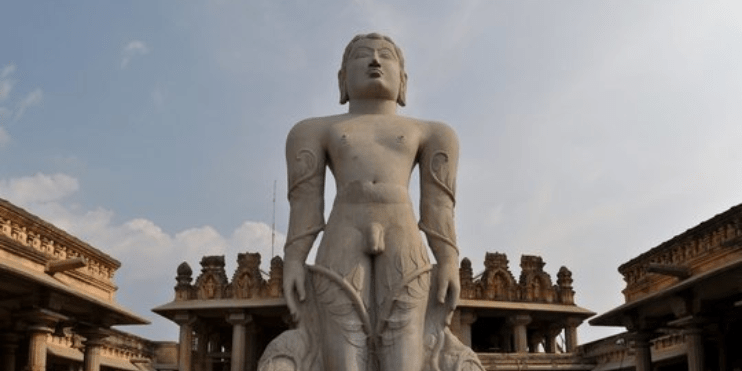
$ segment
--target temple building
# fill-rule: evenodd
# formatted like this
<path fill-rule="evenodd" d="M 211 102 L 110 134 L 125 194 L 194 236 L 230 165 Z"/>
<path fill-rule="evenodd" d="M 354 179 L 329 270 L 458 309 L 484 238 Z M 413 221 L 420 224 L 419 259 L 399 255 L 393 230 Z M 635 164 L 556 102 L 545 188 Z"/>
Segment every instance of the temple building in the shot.
<path fill-rule="evenodd" d="M 584 345 L 585 356 L 597 363 L 595 370 L 671 371 L 678 370 L 701 371 L 708 370 L 742 371 L 742 354 L 738 353 L 742 346 L 742 276 L 742 205 L 738 205 L 659 245 L 620 266 L 619 270 L 626 282 L 624 304 L 589 321 L 590 325 L 623 327 L 627 332 Z"/>
<path fill-rule="evenodd" d="M 463 343 L 472 347 L 487 370 L 614 370 L 665 371 L 742 370 L 742 356 L 734 351 L 742 346 L 742 284 L 742 205 L 738 205 L 634 258 L 617 268 L 625 279 L 624 304 L 589 320 L 590 325 L 623 327 L 626 332 L 585 344 L 578 344 L 577 327 L 595 313 L 576 305 L 571 271 L 562 266 L 553 277 L 544 270 L 545 262 L 539 256 L 521 255 L 519 277 L 512 274 L 506 254 L 486 252 L 482 274 L 475 274 L 469 259 L 464 258 L 460 264 L 461 301 L 452 318 L 451 330 Z M 278 257 L 272 258 L 268 274 L 260 270 L 261 256 L 254 253 L 237 254 L 237 269 L 228 277 L 224 256 L 204 256 L 196 275 L 186 262 L 178 266 L 173 301 L 153 309 L 180 326 L 178 342 L 154 342 L 115 328 L 120 325 L 144 325 L 148 321 L 116 303 L 114 275 L 121 262 L 7 201 L 0 200 L 0 371 L 166 371 L 253 371 L 266 344 L 293 325 L 282 293 L 283 261 Z"/>
<path fill-rule="evenodd" d="M 5 371 L 96 371 L 103 370 L 150 371 L 176 368 L 176 343 L 153 342 L 114 328 L 118 325 L 143 325 L 149 322 L 115 302 L 116 287 L 113 277 L 121 262 L 5 200 L 0 199 L 0 370 Z"/>
<path fill-rule="evenodd" d="M 506 254 L 486 253 L 484 273 L 475 277 L 469 259 L 463 259 L 460 269 L 462 291 L 460 303 L 452 318 L 451 331 L 465 344 L 471 346 L 487 369 L 508 370 L 521 370 L 525 364 L 532 368 L 568 370 L 591 370 L 594 364 L 581 358 L 578 353 L 577 326 L 595 313 L 575 305 L 571 273 L 565 266 L 559 269 L 555 284 L 550 275 L 543 270 L 545 264 L 541 257 L 525 255 L 521 257 L 521 272 L 518 281 L 510 271 Z M 233 371 L 252 371 L 257 369 L 257 361 L 268 343 L 292 324 L 282 291 L 283 263 L 279 257 L 272 258 L 270 272 L 265 276 L 260 270 L 260 254 L 246 253 L 237 256 L 238 265 L 230 280 L 225 270 L 224 256 L 205 256 L 201 261 L 201 271 L 194 281 L 192 268 L 186 263 L 181 264 L 177 270 L 174 300 L 152 310 L 178 324 L 180 329 L 179 371 L 212 371 L 229 369 Z"/>

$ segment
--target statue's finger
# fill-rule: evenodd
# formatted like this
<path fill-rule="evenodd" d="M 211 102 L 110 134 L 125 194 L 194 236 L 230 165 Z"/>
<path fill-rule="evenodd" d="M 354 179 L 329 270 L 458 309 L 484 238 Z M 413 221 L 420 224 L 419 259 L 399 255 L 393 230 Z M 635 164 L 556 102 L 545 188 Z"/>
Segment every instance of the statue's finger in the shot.
<path fill-rule="evenodd" d="M 305 288 L 304 286 L 304 282 L 302 281 L 303 282 L 298 282 L 296 286 L 296 289 L 299 296 L 299 301 L 302 302 L 305 300 L 306 296 Z"/>
<path fill-rule="evenodd" d="M 294 322 L 298 322 L 298 313 L 296 301 L 295 302 L 293 293 L 289 292 L 285 295 L 287 305 L 292 317 Z"/>
<path fill-rule="evenodd" d="M 446 296 L 448 289 L 447 284 L 443 284 L 445 285 L 440 285 L 437 296 L 438 298 L 439 303 L 444 304 L 445 302 Z"/>

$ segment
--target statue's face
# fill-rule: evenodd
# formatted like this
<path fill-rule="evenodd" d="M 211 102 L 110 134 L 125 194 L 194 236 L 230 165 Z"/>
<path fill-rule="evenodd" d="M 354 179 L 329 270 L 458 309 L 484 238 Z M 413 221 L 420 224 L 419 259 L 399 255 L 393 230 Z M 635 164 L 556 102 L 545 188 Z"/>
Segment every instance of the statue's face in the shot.
<path fill-rule="evenodd" d="M 401 84 L 400 63 L 395 51 L 394 45 L 385 40 L 377 39 L 361 39 L 353 44 L 349 58 L 346 63 L 346 86 L 350 100 L 357 99 L 386 99 L 396 101 L 399 93 Z"/>

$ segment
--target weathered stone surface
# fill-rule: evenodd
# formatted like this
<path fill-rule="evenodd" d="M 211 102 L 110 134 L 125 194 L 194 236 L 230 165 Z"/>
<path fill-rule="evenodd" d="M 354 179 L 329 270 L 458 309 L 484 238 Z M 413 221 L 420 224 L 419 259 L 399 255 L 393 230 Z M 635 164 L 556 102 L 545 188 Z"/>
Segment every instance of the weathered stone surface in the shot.
<path fill-rule="evenodd" d="M 285 333 L 273 341 L 262 357 L 259 370 L 293 369 L 308 370 L 455 370 L 482 369 L 475 354 L 456 339 L 446 327 L 459 298 L 460 289 L 456 240 L 453 217 L 458 149 L 457 136 L 447 125 L 396 115 L 397 104 L 404 105 L 407 79 L 401 50 L 387 37 L 377 34 L 357 35 L 346 48 L 339 73 L 340 103 L 350 102 L 348 114 L 304 120 L 295 125 L 288 136 L 286 147 L 289 187 L 290 215 L 283 274 L 284 295 L 298 328 Z M 337 187 L 336 199 L 328 221 L 323 220 L 325 171 L 329 167 L 333 173 Z M 421 184 L 420 221 L 416 220 L 408 192 L 410 173 L 415 166 L 419 167 Z M 306 266 L 305 261 L 316 237 L 323 230 L 323 236 L 318 248 L 316 265 Z M 419 230 L 424 232 L 438 265 L 434 274 Z"/>

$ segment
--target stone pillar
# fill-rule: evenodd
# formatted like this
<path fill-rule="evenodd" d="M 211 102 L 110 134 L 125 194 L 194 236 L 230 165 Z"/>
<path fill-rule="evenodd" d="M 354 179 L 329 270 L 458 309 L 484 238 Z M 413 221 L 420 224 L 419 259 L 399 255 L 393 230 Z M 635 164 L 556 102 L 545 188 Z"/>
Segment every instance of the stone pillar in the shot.
<path fill-rule="evenodd" d="M 471 326 L 477 319 L 477 315 L 473 311 L 467 310 L 468 311 L 461 310 L 460 313 L 459 324 L 460 335 L 459 339 L 468 347 L 471 347 L 472 343 Z"/>
<path fill-rule="evenodd" d="M 192 356 L 193 326 L 196 317 L 187 312 L 180 312 L 175 315 L 174 321 L 180 325 L 178 361 L 178 371 L 192 371 Z"/>
<path fill-rule="evenodd" d="M 529 344 L 529 351 L 532 353 L 538 353 L 539 351 L 538 349 L 540 344 L 544 341 L 545 337 L 545 335 L 543 331 L 533 331 L 530 336 L 528 340 Z"/>
<path fill-rule="evenodd" d="M 193 363 L 194 364 L 193 371 L 206 371 L 207 367 L 206 367 L 208 347 L 208 340 L 209 342 L 206 326 L 199 326 L 196 330 L 197 345 L 196 354 L 196 358 Z"/>
<path fill-rule="evenodd" d="M 568 318 L 565 322 L 565 334 L 566 352 L 571 353 L 576 351 L 578 345 L 577 328 L 582 322 L 582 320 L 575 318 Z"/>
<path fill-rule="evenodd" d="M 650 335 L 646 333 L 637 333 L 631 337 L 634 341 L 635 355 L 635 371 L 652 371 L 651 358 Z"/>
<path fill-rule="evenodd" d="M 83 343 L 85 347 L 84 352 L 84 364 L 83 371 L 100 371 L 101 351 L 101 347 L 105 344 L 104 340 L 109 336 L 108 332 L 102 329 L 89 329 L 91 330 L 79 331 L 80 335 L 84 336 L 86 339 Z"/>
<path fill-rule="evenodd" d="M 704 355 L 702 331 L 699 327 L 693 326 L 684 330 L 684 334 L 687 352 L 688 371 L 704 371 Z"/>
<path fill-rule="evenodd" d="M 0 347 L 2 350 L 2 371 L 15 371 L 16 367 L 16 353 L 18 345 L 19 336 L 15 334 L 11 333 L 6 333 L 0 336 Z"/>
<path fill-rule="evenodd" d="M 37 323 L 29 327 L 30 336 L 28 352 L 28 371 L 46 371 L 47 345 L 46 347 L 47 336 L 53 332 L 53 323 Z"/>
<path fill-rule="evenodd" d="M 234 312 L 227 315 L 227 320 L 233 327 L 233 331 L 231 351 L 231 371 L 246 371 L 246 360 L 248 355 L 248 351 L 246 341 L 246 325 L 252 321 L 252 317 L 244 312 Z M 253 359 L 256 356 L 252 355 Z"/>
<path fill-rule="evenodd" d="M 514 351 L 517 353 L 527 353 L 528 349 L 527 326 L 532 320 L 530 316 L 525 314 L 519 314 L 509 318 L 509 322 L 513 325 L 514 344 Z"/>
<path fill-rule="evenodd" d="M 555 326 L 551 325 L 547 330 L 545 336 L 545 352 L 553 354 L 557 352 L 557 338 L 563 329 L 559 326 Z"/>
<path fill-rule="evenodd" d="M 246 357 L 246 366 L 248 371 L 257 371 L 258 363 L 260 355 L 257 348 L 258 338 L 257 340 L 258 335 L 256 323 L 255 321 L 251 321 L 247 324 L 246 333 L 246 340 L 247 344 Z"/>

